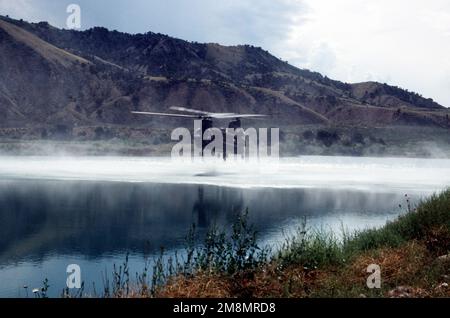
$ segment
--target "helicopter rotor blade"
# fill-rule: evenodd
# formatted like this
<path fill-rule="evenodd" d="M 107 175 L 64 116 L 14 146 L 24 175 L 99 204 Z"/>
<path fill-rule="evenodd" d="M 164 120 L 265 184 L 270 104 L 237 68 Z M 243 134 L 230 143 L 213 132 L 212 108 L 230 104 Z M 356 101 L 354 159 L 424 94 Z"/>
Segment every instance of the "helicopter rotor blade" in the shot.
<path fill-rule="evenodd" d="M 232 115 L 235 113 L 217 113 L 209 112 L 193 109 L 183 107 L 173 106 L 169 109 L 176 111 L 192 113 L 206 116 L 210 117 L 226 115 Z"/>
<path fill-rule="evenodd" d="M 212 118 L 221 119 L 226 119 L 243 118 L 259 118 L 268 117 L 268 115 L 254 114 L 212 114 L 210 115 Z"/>
<path fill-rule="evenodd" d="M 185 112 L 192 113 L 202 115 L 208 115 L 209 113 L 204 111 L 198 110 L 182 107 L 173 106 L 168 109 L 181 112 Z"/>
<path fill-rule="evenodd" d="M 168 117 L 173 117 L 192 118 L 198 118 L 199 116 L 192 115 L 178 114 L 163 113 L 149 112 L 140 112 L 132 111 L 131 113 L 139 115 L 159 116 Z"/>
<path fill-rule="evenodd" d="M 148 112 L 144 112 L 132 111 L 133 114 L 144 115 L 159 116 L 170 117 L 193 118 L 204 118 L 225 119 L 248 118 L 260 119 L 268 116 L 269 115 L 255 114 L 247 114 L 225 113 L 212 113 L 181 107 L 171 107 L 170 110 L 183 111 L 193 113 L 193 114 L 185 114 L 166 113 Z M 192 115 L 196 114 L 198 115 Z"/>

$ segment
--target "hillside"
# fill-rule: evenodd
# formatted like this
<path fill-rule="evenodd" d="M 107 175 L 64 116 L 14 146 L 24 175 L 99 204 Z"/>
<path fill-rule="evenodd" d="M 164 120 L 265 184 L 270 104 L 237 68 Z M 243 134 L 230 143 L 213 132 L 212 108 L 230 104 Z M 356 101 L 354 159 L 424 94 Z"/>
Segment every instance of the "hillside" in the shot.
<path fill-rule="evenodd" d="M 246 45 L 229 47 L 216 44 L 192 43 L 160 34 L 150 33 L 132 35 L 97 27 L 86 31 L 60 30 L 44 22 L 32 23 L 0 17 L 0 111 L 5 115 L 0 117 L 0 137 L 43 138 L 63 136 L 70 139 L 93 139 L 99 137 L 99 129 L 109 128 L 111 137 L 118 135 L 117 130 L 126 131 L 125 138 L 139 137 L 134 128 L 165 129 L 182 125 L 192 125 L 189 121 L 135 117 L 129 111 L 165 111 L 173 105 L 195 108 L 209 111 L 257 113 L 270 115 L 270 119 L 251 124 L 283 127 L 305 125 L 320 126 L 381 127 L 400 126 L 445 129 L 450 127 L 449 110 L 432 100 L 396 87 L 374 82 L 350 84 L 332 80 L 317 73 L 297 68 L 286 63 L 260 48 Z"/>

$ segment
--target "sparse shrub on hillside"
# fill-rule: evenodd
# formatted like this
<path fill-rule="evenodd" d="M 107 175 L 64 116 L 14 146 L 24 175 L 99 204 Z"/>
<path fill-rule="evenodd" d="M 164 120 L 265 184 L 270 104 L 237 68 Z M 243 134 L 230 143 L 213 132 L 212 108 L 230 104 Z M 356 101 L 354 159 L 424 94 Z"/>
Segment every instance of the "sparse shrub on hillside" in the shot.
<path fill-rule="evenodd" d="M 319 130 L 317 133 L 316 138 L 321 142 L 327 147 L 330 147 L 339 140 L 339 136 L 338 136 L 337 132 L 333 131 L 332 132 L 325 130 Z"/>
<path fill-rule="evenodd" d="M 303 138 L 306 140 L 312 140 L 314 137 L 314 135 L 312 131 L 310 130 L 306 130 L 308 131 L 303 132 Z"/>

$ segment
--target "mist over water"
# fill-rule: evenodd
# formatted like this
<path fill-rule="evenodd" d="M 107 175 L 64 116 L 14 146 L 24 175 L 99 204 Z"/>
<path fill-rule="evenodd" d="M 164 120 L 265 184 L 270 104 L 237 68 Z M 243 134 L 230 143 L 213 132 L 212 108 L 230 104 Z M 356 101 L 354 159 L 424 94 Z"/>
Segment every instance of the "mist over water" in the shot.
<path fill-rule="evenodd" d="M 157 255 L 162 245 L 170 253 L 183 250 L 186 235 L 193 223 L 198 227 L 200 236 L 212 225 L 229 230 L 237 214 L 249 208 L 249 220 L 258 230 L 260 243 L 276 247 L 306 219 L 309 226 L 340 232 L 342 226 L 349 230 L 377 227 L 405 212 L 405 193 L 409 196 L 413 203 L 450 185 L 450 160 L 378 158 L 308 157 L 282 159 L 278 162 L 247 163 L 225 162 L 174 162 L 169 159 L 153 158 L 91 157 L 72 158 L 61 157 L 0 157 L 0 297 L 27 296 L 22 286 L 41 287 L 43 278 L 49 278 L 51 286 L 50 296 L 59 296 L 65 285 L 67 265 L 74 263 L 81 265 L 83 279 L 91 291 L 93 281 L 100 291 L 102 287 L 102 274 L 110 274 L 114 263 L 121 264 L 129 252 L 131 272 L 141 271 L 147 258 Z"/>
<path fill-rule="evenodd" d="M 174 184 L 199 184 L 246 188 L 258 187 L 279 188 L 298 188 L 325 187 L 382 191 L 389 189 L 419 190 L 429 192 L 440 190 L 444 187 L 450 185 L 450 159 L 377 158 L 359 157 L 331 157 L 309 156 L 311 157 L 287 158 L 278 160 L 256 161 L 247 162 L 230 160 L 226 162 L 219 160 L 178 161 L 166 158 L 118 157 L 0 157 L 0 178 L 24 179 L 133 182 L 167 183 Z"/>

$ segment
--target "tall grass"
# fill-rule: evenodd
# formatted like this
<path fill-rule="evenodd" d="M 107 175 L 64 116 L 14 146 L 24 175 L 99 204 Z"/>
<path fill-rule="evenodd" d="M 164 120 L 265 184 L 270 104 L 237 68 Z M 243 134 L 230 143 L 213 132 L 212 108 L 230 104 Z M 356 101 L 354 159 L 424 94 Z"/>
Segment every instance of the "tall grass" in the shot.
<path fill-rule="evenodd" d="M 257 243 L 257 232 L 248 222 L 248 210 L 242 214 L 238 215 L 230 232 L 213 225 L 207 233 L 203 241 L 199 241 L 195 225 L 193 225 L 187 236 L 184 257 L 179 256 L 176 252 L 175 256 L 167 257 L 162 247 L 159 256 L 150 262 L 146 261 L 144 271 L 140 274 L 136 273 L 135 280 L 131 278 L 129 267 L 129 258 L 127 254 L 124 264 L 117 266 L 114 263 L 111 281 L 107 275 L 103 279 L 103 291 L 100 297 L 111 298 L 142 297 L 151 297 L 172 277 L 178 276 L 191 277 L 199 273 L 234 275 L 240 272 L 254 271 L 266 264 L 269 259 L 269 249 L 259 247 Z M 71 293 L 66 289 L 62 292 L 62 297 L 68 298 L 83 297 L 82 292 Z M 151 276 L 149 273 L 151 267 Z M 100 295 L 91 295 L 95 297 Z"/>
<path fill-rule="evenodd" d="M 371 229 L 349 233 L 343 232 L 343 237 L 339 238 L 332 232 L 321 230 L 308 230 L 305 223 L 294 236 L 287 238 L 285 243 L 277 253 L 271 255 L 270 248 L 257 246 L 257 232 L 248 222 L 248 210 L 238 216 L 230 232 L 216 226 L 212 226 L 201 243 L 194 225 L 187 236 L 184 256 L 166 257 L 162 248 L 160 256 L 153 260 L 152 274 L 149 275 L 150 263 L 146 262 L 144 271 L 131 281 L 127 256 L 124 264 L 114 268 L 111 282 L 105 278 L 102 297 L 152 297 L 166 284 L 171 277 L 180 277 L 191 278 L 200 273 L 213 274 L 229 277 L 242 273 L 255 272 L 269 264 L 276 264 L 279 271 L 288 266 L 301 266 L 306 269 L 313 269 L 346 264 L 362 253 L 384 247 L 398 247 L 411 240 L 424 240 L 435 253 L 448 253 L 450 249 L 450 188 L 418 204 L 417 208 L 413 208 L 407 197 L 407 213 L 379 229 Z M 63 297 L 70 297 L 69 293 L 64 293 Z"/>
<path fill-rule="evenodd" d="M 306 267 L 323 267 L 329 265 L 336 265 L 345 263 L 351 258 L 365 251 L 372 250 L 383 247 L 397 247 L 411 240 L 424 240 L 430 244 L 435 243 L 436 252 L 445 253 L 450 249 L 450 214 L 450 188 L 439 194 L 436 194 L 418 204 L 417 208 L 413 208 L 407 197 L 407 213 L 399 217 L 395 221 L 389 222 L 383 227 L 379 229 L 369 229 L 352 233 L 344 233 L 342 241 L 332 233 L 321 231 L 314 231 L 310 233 L 303 228 L 292 238 L 288 239 L 278 255 L 276 260 L 282 265 L 301 264 Z M 435 236 L 440 236 L 440 240 L 434 239 Z"/>
<path fill-rule="evenodd" d="M 248 222 L 248 209 L 243 214 L 238 216 L 232 227 L 231 235 L 215 226 L 209 230 L 204 240 L 203 244 L 195 246 L 195 237 L 192 236 L 194 231 L 189 238 L 188 258 L 184 265 L 185 273 L 192 273 L 196 271 L 204 271 L 225 273 L 231 275 L 239 271 L 253 270 L 261 265 L 266 263 L 269 252 L 267 247 L 262 248 L 257 245 L 257 233 L 254 229 Z"/>

